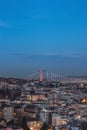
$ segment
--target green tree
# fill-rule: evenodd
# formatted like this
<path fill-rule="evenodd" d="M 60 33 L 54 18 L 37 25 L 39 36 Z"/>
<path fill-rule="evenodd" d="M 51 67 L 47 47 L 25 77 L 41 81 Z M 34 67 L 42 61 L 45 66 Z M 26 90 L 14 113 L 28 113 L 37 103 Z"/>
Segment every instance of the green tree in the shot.
<path fill-rule="evenodd" d="M 45 122 L 41 128 L 41 130 L 48 130 L 48 126 Z"/>
<path fill-rule="evenodd" d="M 23 129 L 24 130 L 30 130 L 30 128 L 28 128 L 26 118 L 24 116 L 22 119 L 21 125 Z"/>

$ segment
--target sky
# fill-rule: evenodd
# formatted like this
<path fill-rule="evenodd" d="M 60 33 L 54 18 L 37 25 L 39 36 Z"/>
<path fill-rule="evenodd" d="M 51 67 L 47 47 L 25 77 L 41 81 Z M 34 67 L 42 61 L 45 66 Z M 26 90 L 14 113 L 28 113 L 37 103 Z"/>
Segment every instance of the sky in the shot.
<path fill-rule="evenodd" d="M 29 75 L 30 73 L 38 71 L 39 69 L 43 69 L 54 72 L 58 74 L 67 75 L 87 75 L 87 1 L 85 0 L 31 0 L 1 0 L 0 3 L 0 76 L 2 77 L 6 76 L 7 77 L 25 77 Z"/>

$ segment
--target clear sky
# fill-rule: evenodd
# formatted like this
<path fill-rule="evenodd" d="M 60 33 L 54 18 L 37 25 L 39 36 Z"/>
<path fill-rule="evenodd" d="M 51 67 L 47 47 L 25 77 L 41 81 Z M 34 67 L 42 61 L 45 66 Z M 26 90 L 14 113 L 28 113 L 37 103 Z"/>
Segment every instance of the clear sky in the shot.
<path fill-rule="evenodd" d="M 68 75 L 87 75 L 87 1 L 85 0 L 30 0 L 1 0 L 0 3 L 0 76 L 8 76 L 12 77 L 21 76 L 23 77 L 27 75 L 31 72 L 37 71 L 37 70 L 41 68 L 61 74 Z"/>

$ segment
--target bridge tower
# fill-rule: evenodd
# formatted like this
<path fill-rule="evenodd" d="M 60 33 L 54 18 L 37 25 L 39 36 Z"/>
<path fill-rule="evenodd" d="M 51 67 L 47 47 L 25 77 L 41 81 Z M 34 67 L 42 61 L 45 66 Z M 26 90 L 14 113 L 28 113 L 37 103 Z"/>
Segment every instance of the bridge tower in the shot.
<path fill-rule="evenodd" d="M 44 71 L 40 70 L 40 82 L 43 82 L 43 72 Z"/>

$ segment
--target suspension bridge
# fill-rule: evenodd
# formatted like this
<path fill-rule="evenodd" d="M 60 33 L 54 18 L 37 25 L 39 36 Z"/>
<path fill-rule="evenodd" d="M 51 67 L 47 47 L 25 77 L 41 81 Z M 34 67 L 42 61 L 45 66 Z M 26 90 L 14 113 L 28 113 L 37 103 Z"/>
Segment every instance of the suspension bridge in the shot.
<path fill-rule="evenodd" d="M 57 73 L 51 72 L 45 70 L 42 70 L 38 71 L 29 75 L 28 78 L 28 80 L 37 80 L 41 82 L 45 81 L 50 82 L 56 82 L 69 83 L 87 83 L 87 79 L 79 78 L 74 78 L 62 75 L 58 75 Z"/>

